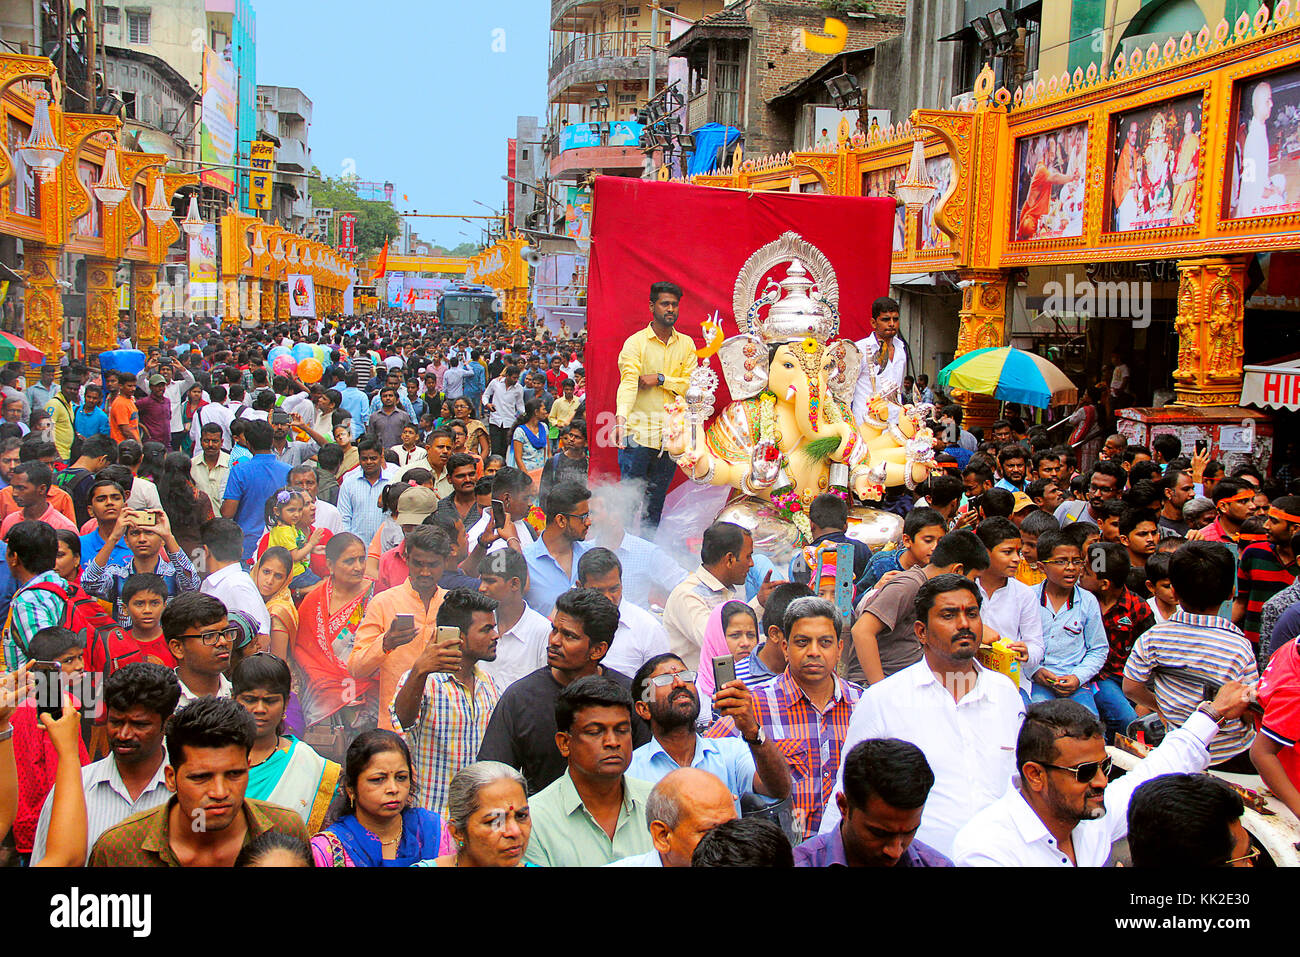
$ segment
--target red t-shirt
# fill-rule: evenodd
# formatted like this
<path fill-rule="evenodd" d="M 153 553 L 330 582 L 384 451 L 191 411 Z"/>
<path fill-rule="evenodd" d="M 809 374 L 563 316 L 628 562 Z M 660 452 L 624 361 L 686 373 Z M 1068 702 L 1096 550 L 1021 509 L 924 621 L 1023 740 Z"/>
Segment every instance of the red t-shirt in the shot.
<path fill-rule="evenodd" d="M 1265 709 L 1258 730 L 1283 747 L 1277 756 L 1292 784 L 1300 788 L 1300 762 L 1295 747 L 1300 738 L 1300 654 L 1293 640 L 1281 648 L 1273 655 L 1257 687 L 1258 701 Z"/>
<path fill-rule="evenodd" d="M 34 702 L 28 700 L 16 708 L 11 717 L 15 765 L 22 770 L 18 777 L 18 805 L 12 829 L 16 849 L 22 853 L 31 853 L 41 809 L 54 784 L 58 758 L 48 734 L 37 720 L 37 709 Z M 82 768 L 90 762 L 89 753 L 83 741 L 78 738 L 79 760 Z"/>
<path fill-rule="evenodd" d="M 144 661 L 161 664 L 169 668 L 173 669 L 177 666 L 177 662 L 170 651 L 164 636 L 161 632 L 156 638 L 148 641 L 141 641 L 134 636 L 133 632 L 128 630 L 126 636 L 134 641 L 140 649 Z"/>

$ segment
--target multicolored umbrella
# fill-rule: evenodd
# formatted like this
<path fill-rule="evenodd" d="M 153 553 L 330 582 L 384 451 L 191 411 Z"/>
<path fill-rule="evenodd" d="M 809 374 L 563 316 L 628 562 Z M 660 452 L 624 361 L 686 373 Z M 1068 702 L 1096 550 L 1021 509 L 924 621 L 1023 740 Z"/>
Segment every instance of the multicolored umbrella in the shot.
<path fill-rule="evenodd" d="M 43 364 L 45 360 L 44 354 L 30 343 L 18 336 L 7 332 L 0 331 L 0 362 L 15 361 L 23 361 L 36 364 Z"/>
<path fill-rule="evenodd" d="M 940 371 L 937 382 L 944 390 L 959 389 L 973 393 L 992 396 L 1000 400 L 1045 408 L 1052 404 L 1071 404 L 1077 401 L 1077 388 L 1062 371 L 1049 361 L 1033 353 L 1009 347 L 987 347 L 965 353 Z"/>

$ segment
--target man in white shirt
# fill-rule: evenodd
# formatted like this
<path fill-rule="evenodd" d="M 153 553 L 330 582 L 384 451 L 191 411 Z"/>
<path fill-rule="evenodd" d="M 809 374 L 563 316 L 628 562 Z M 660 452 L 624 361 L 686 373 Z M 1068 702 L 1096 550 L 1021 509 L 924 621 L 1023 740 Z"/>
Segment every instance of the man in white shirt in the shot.
<path fill-rule="evenodd" d="M 194 447 L 200 448 L 202 428 L 211 422 L 220 425 L 222 429 L 222 450 L 228 453 L 232 450 L 233 443 L 230 432 L 230 425 L 234 418 L 233 412 L 225 406 L 226 392 L 224 386 L 214 385 L 210 391 L 211 401 L 197 410 L 191 418 L 190 435 Z"/>
<path fill-rule="evenodd" d="M 219 425 L 214 422 L 205 426 L 200 438 L 201 452 L 192 458 L 190 473 L 197 489 L 208 496 L 212 506 L 214 516 L 220 515 L 221 507 L 231 468 L 230 455 L 222 450 L 223 433 Z"/>
<path fill-rule="evenodd" d="M 644 609 L 649 609 L 653 603 L 661 607 L 676 586 L 687 576 L 687 572 L 659 545 L 626 531 L 626 522 L 637 514 L 640 503 L 635 488 L 624 485 L 609 485 L 594 489 L 591 504 L 592 525 L 589 534 L 596 544 L 613 551 L 622 565 L 623 592 L 626 600 Z"/>
<path fill-rule="evenodd" d="M 503 692 L 510 684 L 544 666 L 547 661 L 547 647 L 552 623 L 529 606 L 523 597 L 528 587 L 528 566 L 522 554 L 509 547 L 489 554 L 479 566 L 480 590 L 498 602 L 496 615 L 499 635 L 496 658 L 492 661 L 482 661 L 479 666 L 491 676 L 498 689 Z"/>
<path fill-rule="evenodd" d="M 314 527 L 327 529 L 332 535 L 344 531 L 342 519 L 337 507 L 318 497 L 319 490 L 318 477 L 314 467 L 305 463 L 292 469 L 289 474 L 289 487 L 301 491 L 310 496 L 315 506 L 315 514 Z"/>
<path fill-rule="evenodd" d="M 258 624 L 257 650 L 263 650 L 269 641 L 270 618 L 263 599 L 251 577 L 242 567 L 243 531 L 233 519 L 217 519 L 204 524 L 202 532 L 206 576 L 200 590 L 202 594 L 214 597 L 222 603 L 226 612 L 244 611 Z M 174 598 L 169 610 L 176 603 Z"/>
<path fill-rule="evenodd" d="M 698 669 L 702 643 L 709 616 L 718 605 L 730 600 L 744 601 L 746 576 L 753 565 L 753 540 L 749 530 L 730 522 L 716 522 L 704 531 L 700 550 L 701 565 L 697 570 L 687 575 L 670 594 L 664 607 L 663 622 L 669 636 L 670 650 L 681 658 L 689 669 Z"/>
<path fill-rule="evenodd" d="M 852 413 L 861 422 L 866 416 L 868 404 L 873 394 L 871 384 L 874 367 L 875 394 L 884 394 L 891 386 L 895 389 L 891 397 L 898 403 L 911 402 L 910 396 L 902 396 L 902 386 L 907 366 L 906 345 L 898 338 L 899 324 L 899 304 L 889 297 L 879 297 L 872 305 L 872 334 L 856 343 L 863 360 L 852 403 Z M 897 407 L 891 407 L 891 420 L 896 419 Z"/>
<path fill-rule="evenodd" d="M 177 706 L 181 691 L 176 673 L 155 662 L 132 662 L 118 669 L 103 682 L 103 698 L 106 711 L 105 728 L 110 755 L 81 769 L 87 814 L 87 858 L 100 834 L 128 817 L 164 805 L 172 794 L 165 782 L 166 752 L 162 728 Z M 53 792 L 46 799 L 37 824 L 31 860 L 39 860 L 45 856 L 53 805 Z"/>
<path fill-rule="evenodd" d="M 482 407 L 487 411 L 492 453 L 505 456 L 515 423 L 523 413 L 524 405 L 523 388 L 519 381 L 519 368 L 511 364 L 503 370 L 502 374 L 490 382 L 482 397 Z"/>
<path fill-rule="evenodd" d="M 1014 766 L 1015 740 L 1025 710 L 1019 691 L 1007 677 L 979 666 L 976 657 L 983 634 L 981 599 L 976 584 L 963 576 L 945 573 L 926 582 L 917 593 L 915 631 L 925 653 L 920 661 L 870 686 L 855 707 L 843 745 L 841 761 L 858 742 L 874 738 L 899 738 L 921 748 L 935 776 L 916 838 L 950 858 L 955 835 L 975 814 L 1002 796 L 1010 786 Z M 822 818 L 818 833 L 827 833 L 838 826 L 842 816 L 833 796 Z M 835 793 L 843 791 L 842 776 L 837 778 Z"/>
<path fill-rule="evenodd" d="M 668 635 L 662 624 L 647 611 L 624 600 L 622 592 L 622 570 L 619 560 L 610 549 L 596 547 L 585 552 L 578 561 L 577 586 L 599 591 L 619 608 L 620 621 L 610 648 L 602 660 L 604 666 L 627 676 L 634 676 L 647 661 L 669 651 Z"/>
<path fill-rule="evenodd" d="M 1020 789 L 1011 789 L 999 800 L 979 813 L 957 834 L 952 855 L 957 866 L 1005 866 L 1022 867 L 1103 866 L 1110 854 L 1112 844 L 1127 835 L 1129 802 L 1138 786 L 1164 773 L 1201 773 L 1210 763 L 1209 745 L 1224 721 L 1239 719 L 1254 698 L 1253 687 L 1232 680 L 1223 685 L 1213 701 L 1202 704 L 1181 727 L 1169 733 L 1159 747 L 1112 785 L 1107 783 L 1112 763 L 1105 750 L 1103 722 L 1081 705 L 1065 698 L 1031 704 L 1018 736 L 1015 759 L 1020 775 Z"/>

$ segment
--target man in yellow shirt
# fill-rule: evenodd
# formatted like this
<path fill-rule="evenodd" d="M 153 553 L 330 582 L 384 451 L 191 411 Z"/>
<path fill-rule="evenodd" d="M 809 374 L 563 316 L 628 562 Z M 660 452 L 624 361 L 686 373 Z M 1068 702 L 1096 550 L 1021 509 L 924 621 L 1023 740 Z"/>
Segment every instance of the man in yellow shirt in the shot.
<path fill-rule="evenodd" d="M 45 407 L 52 419 L 54 440 L 59 456 L 65 461 L 71 461 L 70 455 L 75 436 L 75 408 L 78 401 L 81 381 L 78 377 L 70 373 L 64 376 L 61 382 L 59 392 L 51 396 Z"/>
<path fill-rule="evenodd" d="M 651 324 L 627 338 L 618 357 L 620 380 L 616 401 L 618 459 L 622 480 L 643 480 L 647 488 L 644 527 L 651 531 L 658 526 L 665 497 L 676 465 L 661 448 L 665 405 L 673 395 L 685 395 L 690 376 L 697 366 L 694 342 L 688 336 L 675 332 L 682 290 L 671 282 L 655 282 L 650 289 Z"/>

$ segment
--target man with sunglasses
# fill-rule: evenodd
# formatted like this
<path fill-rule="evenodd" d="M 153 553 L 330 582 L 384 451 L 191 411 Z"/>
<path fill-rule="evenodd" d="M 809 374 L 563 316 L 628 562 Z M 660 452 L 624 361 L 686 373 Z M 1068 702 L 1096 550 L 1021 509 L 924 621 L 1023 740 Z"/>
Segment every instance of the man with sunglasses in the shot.
<path fill-rule="evenodd" d="M 634 676 L 631 687 L 635 712 L 649 723 L 652 739 L 634 751 L 627 775 L 654 784 L 678 768 L 698 768 L 711 772 L 727 785 L 740 814 L 740 797 L 753 792 L 781 800 L 792 790 L 789 766 L 774 741 L 765 738 L 755 711 L 753 697 L 738 679 L 727 683 L 713 698 L 713 711 L 734 721 L 741 737 L 706 738 L 696 734 L 696 723 L 702 708 L 695 682 L 696 676 L 677 655 L 666 653 L 647 660 Z"/>
<path fill-rule="evenodd" d="M 526 597 L 528 604 L 541 614 L 549 616 L 554 609 L 556 597 L 577 583 L 579 558 L 590 547 L 584 542 L 591 525 L 590 505 L 591 491 L 582 485 L 574 482 L 561 482 L 552 489 L 545 503 L 546 525 L 538 539 L 522 546 L 522 552 L 528 564 L 530 582 Z"/>
<path fill-rule="evenodd" d="M 176 596 L 163 612 L 160 623 L 169 648 L 177 662 L 176 673 L 180 683 L 180 698 L 177 708 L 181 708 L 195 700 L 209 695 L 225 698 L 231 695 L 231 683 L 224 673 L 228 665 L 239 630 L 229 624 L 226 607 L 220 600 L 202 592 L 185 592 Z"/>
<path fill-rule="evenodd" d="M 998 866 L 1021 867 L 1103 866 L 1110 854 L 1112 844 L 1128 835 L 1128 806 L 1138 786 L 1163 774 L 1202 772 L 1210 763 L 1209 743 L 1218 735 L 1220 723 L 1240 718 L 1254 698 L 1252 687 L 1232 680 L 1222 686 L 1212 702 L 1203 702 L 1182 726 L 1170 732 L 1160 746 L 1112 785 L 1107 783 L 1112 769 L 1104 744 L 1104 724 L 1077 702 L 1059 699 L 1030 705 L 1016 742 L 1016 763 L 1022 784 L 976 815 L 957 835 L 952 854 L 957 866 Z"/>

